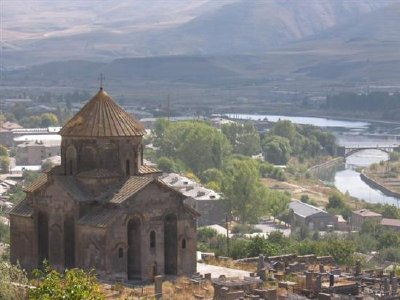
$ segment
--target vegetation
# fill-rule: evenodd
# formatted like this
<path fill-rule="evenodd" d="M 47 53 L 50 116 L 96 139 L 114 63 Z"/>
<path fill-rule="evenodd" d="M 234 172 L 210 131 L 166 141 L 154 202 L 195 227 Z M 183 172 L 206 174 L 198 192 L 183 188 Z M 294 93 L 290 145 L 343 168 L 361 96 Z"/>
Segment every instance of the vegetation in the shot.
<path fill-rule="evenodd" d="M 291 156 L 294 156 L 298 158 L 302 161 L 307 158 L 314 158 L 323 155 L 329 155 L 334 156 L 336 153 L 336 145 L 334 135 L 317 127 L 309 125 L 296 125 L 286 120 L 276 122 L 268 133 L 262 137 L 261 142 L 263 153 L 266 160 L 275 164 L 286 164 Z"/>
<path fill-rule="evenodd" d="M 27 298 L 26 288 L 23 286 L 28 284 L 28 280 L 24 271 L 17 266 L 10 265 L 7 261 L 0 261 L 0 299 L 7 300 L 22 300 Z M 46 299 L 45 297 L 40 299 Z"/>
<path fill-rule="evenodd" d="M 226 136 L 230 143 L 233 149 L 233 153 L 249 156 L 255 155 L 260 153 L 261 151 L 260 136 L 253 124 L 249 123 L 242 124 L 238 123 L 232 123 L 230 124 L 226 124 L 222 126 L 222 133 Z"/>
<path fill-rule="evenodd" d="M 212 167 L 221 168 L 223 161 L 231 152 L 232 148 L 226 136 L 210 125 L 204 122 L 198 121 L 193 122 L 189 121 L 169 123 L 164 120 L 159 120 L 155 126 L 155 140 L 154 144 L 159 147 L 158 156 L 160 157 L 164 156 L 168 158 L 173 162 L 180 160 L 191 170 L 196 174 L 198 174 L 207 169 Z"/>
<path fill-rule="evenodd" d="M 350 110 L 380 111 L 387 110 L 395 110 L 400 108 L 400 93 L 391 94 L 387 92 L 373 92 L 366 94 L 360 94 L 349 92 L 332 95 L 328 95 L 326 105 L 328 109 L 339 110 Z"/>
<path fill-rule="evenodd" d="M 33 281 L 35 288 L 29 290 L 29 299 L 36 300 L 51 299 L 53 300 L 72 299 L 81 300 L 79 299 L 98 300 L 105 299 L 105 296 L 102 292 L 93 271 L 88 273 L 87 273 L 80 269 L 71 269 L 62 274 L 53 269 L 46 263 L 43 271 L 37 269 L 32 272 L 36 280 Z"/>
<path fill-rule="evenodd" d="M 351 238 L 341 237 L 334 234 L 329 234 L 323 237 L 314 240 L 310 238 L 305 239 L 301 239 L 297 236 L 285 237 L 281 231 L 273 232 L 266 238 L 259 236 L 253 238 L 235 237 L 230 239 L 230 245 L 229 254 L 234 259 L 249 257 L 254 257 L 260 254 L 267 256 L 280 255 L 290 253 L 301 255 L 314 254 L 322 256 L 331 255 L 339 265 L 350 265 L 354 263 L 354 253 L 356 249 L 356 242 Z M 213 251 L 218 255 L 227 256 L 227 245 L 226 237 L 208 229 L 204 228 L 198 230 L 198 235 L 199 249 L 206 251 Z"/>

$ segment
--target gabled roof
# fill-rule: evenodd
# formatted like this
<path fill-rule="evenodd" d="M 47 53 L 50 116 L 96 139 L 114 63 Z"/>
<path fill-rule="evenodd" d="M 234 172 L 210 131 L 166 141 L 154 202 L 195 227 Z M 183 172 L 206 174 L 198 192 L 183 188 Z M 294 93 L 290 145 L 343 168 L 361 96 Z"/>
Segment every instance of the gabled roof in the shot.
<path fill-rule="evenodd" d="M 142 124 L 137 121 L 119 106 L 115 102 L 102 88 L 67 124 L 65 124 L 60 132 L 60 136 L 79 137 L 113 137 L 136 136 L 142 136 L 145 134 L 145 130 Z"/>
<path fill-rule="evenodd" d="M 47 174 L 41 174 L 39 177 L 30 184 L 24 188 L 24 191 L 29 193 L 33 193 L 38 190 L 42 188 L 48 181 L 48 177 Z"/>
<path fill-rule="evenodd" d="M 148 177 L 144 176 L 143 177 L 137 176 L 133 176 L 128 179 L 110 201 L 110 203 L 121 203 L 123 202 L 146 186 L 154 180 L 152 177 Z"/>
<path fill-rule="evenodd" d="M 320 213 L 329 215 L 326 211 L 312 205 L 296 200 L 289 202 L 289 208 L 292 209 L 294 213 L 305 218 Z"/>
<path fill-rule="evenodd" d="M 20 216 L 25 217 L 31 217 L 33 213 L 33 209 L 31 205 L 32 204 L 29 204 L 27 199 L 24 199 L 11 210 L 9 214 L 12 215 Z"/>
<path fill-rule="evenodd" d="M 363 217 L 382 217 L 382 215 L 380 214 L 367 209 L 359 209 L 361 210 L 353 211 L 353 214 L 359 215 Z"/>

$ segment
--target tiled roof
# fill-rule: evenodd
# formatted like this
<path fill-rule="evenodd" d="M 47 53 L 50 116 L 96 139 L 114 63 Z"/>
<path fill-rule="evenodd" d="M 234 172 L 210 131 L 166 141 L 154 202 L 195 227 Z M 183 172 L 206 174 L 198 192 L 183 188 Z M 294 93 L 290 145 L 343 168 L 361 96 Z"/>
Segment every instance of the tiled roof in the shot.
<path fill-rule="evenodd" d="M 151 178 L 153 177 L 147 177 L 133 176 L 128 179 L 110 201 L 112 203 L 121 203 L 123 202 L 146 186 L 155 179 Z"/>
<path fill-rule="evenodd" d="M 100 227 L 105 227 L 118 215 L 119 211 L 118 209 L 108 208 L 104 208 L 97 210 L 91 211 L 87 214 L 82 217 L 78 220 L 78 224 L 85 225 Z"/>
<path fill-rule="evenodd" d="M 381 217 L 382 215 L 378 213 L 376 213 L 367 209 L 359 209 L 361 210 L 353 211 L 354 215 L 355 214 L 365 217 Z"/>
<path fill-rule="evenodd" d="M 64 127 L 60 131 L 60 136 L 83 137 L 107 137 L 130 136 L 142 136 L 145 134 L 145 130 L 142 124 L 137 121 L 119 106 L 114 101 L 102 88 Z"/>
<path fill-rule="evenodd" d="M 161 172 L 157 167 L 145 165 L 141 165 L 139 168 L 139 174 L 143 175 L 146 174 L 161 173 Z"/>
<path fill-rule="evenodd" d="M 398 227 L 400 228 L 400 220 L 398 219 L 393 219 L 383 218 L 381 221 L 381 225 L 385 226 Z"/>
<path fill-rule="evenodd" d="M 33 193 L 38 190 L 40 189 L 47 183 L 48 179 L 47 175 L 45 174 L 41 174 L 37 179 L 30 184 L 24 188 L 24 191 L 29 193 Z"/>
<path fill-rule="evenodd" d="M 309 204 L 296 200 L 289 202 L 289 208 L 293 210 L 294 213 L 305 218 L 319 213 L 328 214 L 327 212 L 319 208 Z"/>
<path fill-rule="evenodd" d="M 32 216 L 33 212 L 33 209 L 26 199 L 24 199 L 18 204 L 10 211 L 10 215 L 14 215 L 19 216 L 28 217 Z"/>

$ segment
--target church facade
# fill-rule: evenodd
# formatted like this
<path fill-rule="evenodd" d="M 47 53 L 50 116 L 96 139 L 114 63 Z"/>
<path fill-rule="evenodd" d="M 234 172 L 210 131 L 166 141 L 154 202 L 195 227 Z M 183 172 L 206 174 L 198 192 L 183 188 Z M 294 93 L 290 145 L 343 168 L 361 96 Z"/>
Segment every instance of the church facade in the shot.
<path fill-rule="evenodd" d="M 22 267 L 28 271 L 40 267 L 45 258 L 54 267 L 60 270 L 77 267 L 89 270 L 94 268 L 100 278 L 111 280 L 149 280 L 155 275 L 190 275 L 196 272 L 196 222 L 198 213 L 183 194 L 158 180 L 159 170 L 143 164 L 143 145 L 142 138 L 145 132 L 143 126 L 118 106 L 104 90 L 100 90 L 61 130 L 62 141 L 61 148 L 61 165 L 40 176 L 35 182 L 25 188 L 26 198 L 10 211 L 11 259 L 13 263 L 19 262 Z"/>

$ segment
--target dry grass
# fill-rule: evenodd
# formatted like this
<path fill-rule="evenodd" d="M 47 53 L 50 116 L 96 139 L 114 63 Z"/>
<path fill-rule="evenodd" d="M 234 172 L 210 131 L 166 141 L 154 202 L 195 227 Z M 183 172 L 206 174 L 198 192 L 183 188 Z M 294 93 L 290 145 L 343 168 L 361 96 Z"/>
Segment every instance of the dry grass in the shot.
<path fill-rule="evenodd" d="M 223 267 L 235 269 L 237 269 L 250 272 L 256 272 L 257 267 L 255 263 L 254 264 L 250 263 L 243 263 L 237 262 L 231 259 L 222 259 L 212 258 L 208 258 L 206 261 L 207 264 Z"/>
<path fill-rule="evenodd" d="M 329 195 L 336 189 L 326 186 L 323 183 L 316 180 L 304 180 L 301 182 L 296 182 L 292 181 L 288 182 L 282 182 L 274 179 L 268 178 L 263 178 L 262 181 L 266 186 L 272 189 L 289 192 L 293 198 L 300 199 L 301 195 L 308 195 L 312 199 L 317 202 L 318 205 L 326 205 L 328 202 Z"/>
<path fill-rule="evenodd" d="M 163 282 L 163 300 L 183 300 L 194 299 L 198 296 L 207 299 L 212 299 L 214 291 L 213 287 L 210 281 L 201 282 L 200 284 L 193 283 L 189 278 L 183 277 L 178 279 L 174 282 L 170 281 Z M 151 300 L 155 299 L 155 295 L 154 284 L 144 285 L 146 286 L 140 286 L 133 288 L 124 286 L 120 284 L 118 284 L 111 286 L 104 286 L 104 290 L 106 294 L 106 299 L 140 300 Z"/>

